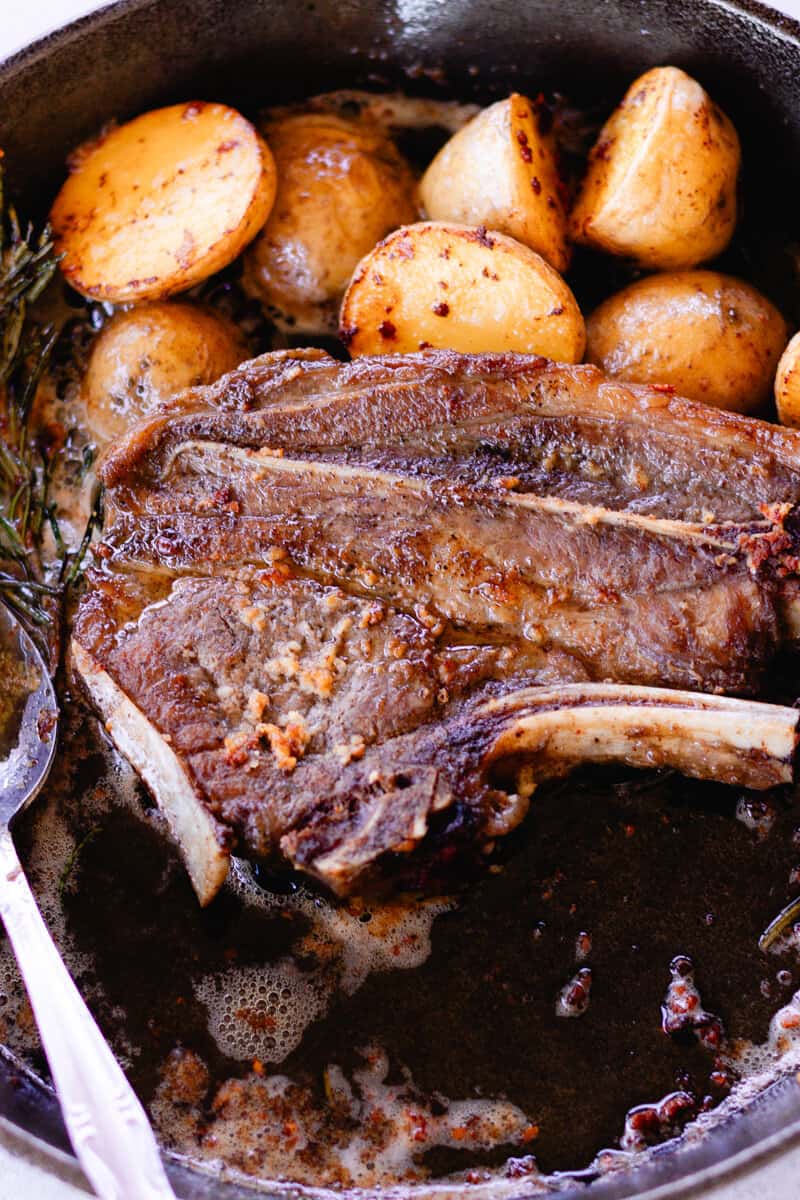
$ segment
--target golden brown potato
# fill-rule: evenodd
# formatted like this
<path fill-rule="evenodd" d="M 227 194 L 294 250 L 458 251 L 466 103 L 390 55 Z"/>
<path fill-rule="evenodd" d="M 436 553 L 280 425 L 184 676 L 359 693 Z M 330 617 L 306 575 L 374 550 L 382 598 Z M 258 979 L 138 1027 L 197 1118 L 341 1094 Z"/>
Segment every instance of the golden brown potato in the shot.
<path fill-rule="evenodd" d="M 425 221 L 393 232 L 360 262 L 344 299 L 340 319 L 340 335 L 353 355 L 405 352 L 434 347 L 468 352 L 507 351 L 538 354 L 571 364 L 581 360 L 585 341 L 584 321 L 574 297 L 563 279 L 536 252 L 506 236 L 470 226 Z"/>
<path fill-rule="evenodd" d="M 779 361 L 775 377 L 774 391 L 779 421 L 784 425 L 800 428 L 800 333 L 796 333 L 788 343 Z"/>
<path fill-rule="evenodd" d="M 679 394 L 720 408 L 749 413 L 760 408 L 769 397 L 776 365 L 789 335 L 786 324 L 778 310 L 750 284 L 717 272 L 702 270 L 652 275 L 609 297 L 587 320 L 587 358 L 610 375 L 640 383 L 671 385 Z"/>
<path fill-rule="evenodd" d="M 631 259 L 643 267 L 658 269 L 683 269 L 705 262 L 721 252 L 729 242 L 736 223 L 736 184 L 740 161 L 739 139 L 730 121 L 695 80 L 675 67 L 660 67 L 649 71 L 636 80 L 601 131 L 590 156 L 588 169 L 570 220 L 572 240 Z"/>
<path fill-rule="evenodd" d="M 70 160 L 71 171 L 50 212 L 58 252 L 64 254 L 61 269 L 72 286 L 84 295 L 117 303 L 159 299 L 187 289 L 229 264 L 264 225 L 275 195 L 275 171 L 271 153 L 252 125 L 236 111 L 221 104 L 193 102 L 152 111 L 103 134 L 98 140 L 79 149 Z"/>
<path fill-rule="evenodd" d="M 348 120 L 329 112 L 292 114 L 264 126 L 278 168 L 278 190 L 275 205 L 266 226 L 245 256 L 244 287 L 261 301 L 283 328 L 307 332 L 335 332 L 339 302 L 357 262 L 390 230 L 416 218 L 413 174 L 388 136 L 376 123 L 366 120 Z"/>
<path fill-rule="evenodd" d="M 554 142 L 541 133 L 531 102 L 524 96 L 514 93 L 507 99 L 491 105 L 450 138 L 432 162 L 420 182 L 420 197 L 426 215 L 434 220 L 479 225 L 505 233 L 540 253 L 556 270 L 563 272 L 569 264 L 569 251 L 566 240 L 566 213 L 562 199 Z"/>
<path fill-rule="evenodd" d="M 235 325 L 212 310 L 181 302 L 156 302 L 117 313 L 105 326 L 94 343 L 82 388 L 89 426 L 100 443 L 111 441 L 183 388 L 213 382 L 248 357 L 247 347 Z"/>

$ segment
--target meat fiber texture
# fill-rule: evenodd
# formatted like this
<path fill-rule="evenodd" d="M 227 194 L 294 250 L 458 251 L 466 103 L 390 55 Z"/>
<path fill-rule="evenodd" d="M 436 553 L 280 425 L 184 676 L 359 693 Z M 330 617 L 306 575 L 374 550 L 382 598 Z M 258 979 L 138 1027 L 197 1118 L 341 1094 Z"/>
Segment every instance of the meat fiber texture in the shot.
<path fill-rule="evenodd" d="M 536 784 L 586 761 L 675 766 L 689 774 L 762 788 L 791 779 L 797 715 L 793 710 L 725 696 L 757 697 L 774 658 L 799 629 L 796 503 L 800 497 L 800 434 L 677 398 L 665 391 L 609 382 L 593 367 L 568 367 L 525 356 L 431 352 L 346 363 L 312 350 L 269 354 L 245 364 L 211 387 L 188 390 L 116 443 L 99 468 L 106 490 L 106 526 L 74 628 L 73 661 L 117 745 L 140 770 L 167 815 L 202 902 L 212 899 L 225 876 L 229 852 L 288 861 L 341 894 L 391 879 L 419 883 L 436 862 L 485 851 L 523 819 Z"/>

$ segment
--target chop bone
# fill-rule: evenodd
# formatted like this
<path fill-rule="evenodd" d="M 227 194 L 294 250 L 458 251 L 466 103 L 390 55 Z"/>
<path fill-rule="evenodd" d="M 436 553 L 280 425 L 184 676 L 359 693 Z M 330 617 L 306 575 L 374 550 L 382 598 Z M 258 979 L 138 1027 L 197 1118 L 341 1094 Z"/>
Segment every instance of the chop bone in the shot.
<path fill-rule="evenodd" d="M 293 864 L 316 876 L 340 895 L 362 886 L 387 856 L 413 850 L 427 836 L 431 816 L 457 805 L 461 825 L 466 809 L 474 833 L 486 841 L 508 833 L 524 818 L 534 787 L 589 763 L 674 768 L 687 775 L 755 789 L 769 788 L 792 781 L 800 713 L 794 708 L 666 689 L 597 684 L 576 684 L 555 688 L 531 687 L 469 703 L 448 721 L 431 729 L 426 738 L 399 738 L 371 752 L 332 781 L 334 793 L 282 839 L 281 848 Z M 516 790 L 499 789 L 493 782 L 505 759 L 517 781 Z"/>
<path fill-rule="evenodd" d="M 513 493 L 501 486 L 466 486 L 456 478 L 424 479 L 401 471 L 276 455 L 215 442 L 174 445 L 157 487 L 143 489 L 133 507 L 115 511 L 106 540 L 114 564 L 162 562 L 174 570 L 202 573 L 225 566 L 270 566 L 277 550 L 302 572 L 362 594 L 378 596 L 410 611 L 421 603 L 461 628 L 486 629 L 576 656 L 594 677 L 753 692 L 786 624 L 785 613 L 791 602 L 783 586 L 784 563 L 794 564 L 794 537 L 786 531 L 789 506 L 750 521 L 710 526 L 616 510 L 555 497 Z M 687 631 L 684 638 L 674 636 L 678 622 Z"/>

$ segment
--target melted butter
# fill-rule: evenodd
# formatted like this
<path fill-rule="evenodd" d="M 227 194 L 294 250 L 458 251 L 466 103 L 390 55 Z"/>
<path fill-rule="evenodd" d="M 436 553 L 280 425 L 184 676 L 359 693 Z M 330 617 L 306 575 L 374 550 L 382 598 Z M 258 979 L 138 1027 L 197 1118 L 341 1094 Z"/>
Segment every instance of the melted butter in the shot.
<path fill-rule="evenodd" d="M 196 1145 L 200 1160 L 210 1166 L 233 1168 L 239 1174 L 280 1181 L 285 1179 L 317 1189 L 328 1187 L 369 1188 L 424 1182 L 430 1174 L 421 1160 L 426 1153 L 437 1148 L 486 1152 L 498 1146 L 523 1147 L 535 1138 L 537 1130 L 518 1107 L 502 1099 L 451 1100 L 443 1096 L 427 1097 L 419 1092 L 408 1070 L 400 1070 L 400 1082 L 389 1083 L 390 1061 L 380 1046 L 368 1045 L 358 1051 L 363 1063 L 347 1075 L 336 1062 L 325 1070 L 324 1101 L 310 1087 L 282 1074 L 265 1076 L 261 1071 L 224 1082 L 211 1099 L 209 1121 L 201 1104 L 175 1106 L 176 1090 L 186 1095 L 179 1076 L 185 1072 L 181 1058 L 172 1057 L 166 1065 L 152 1110 L 169 1146 Z M 522 1173 L 527 1185 L 537 1173 L 531 1161 L 510 1160 L 501 1170 L 470 1172 L 469 1182 L 499 1183 Z M 460 1172 L 450 1178 L 461 1183 L 469 1177 Z"/>
<path fill-rule="evenodd" d="M 265 892 L 256 883 L 248 863 L 234 859 L 227 886 L 248 905 L 271 914 L 302 914 L 310 927 L 295 947 L 292 955 L 273 964 L 239 967 L 203 977 L 195 984 L 196 995 L 207 1006 L 210 1030 L 221 1051 L 232 1058 L 279 1063 L 299 1044 L 306 1028 L 326 1014 L 337 992 L 352 996 L 372 972 L 420 967 L 431 953 L 430 931 L 436 917 L 454 906 L 449 898 L 402 899 L 368 906 L 358 900 L 335 904 L 301 887 L 290 896 Z M 300 971 L 295 957 L 317 965 Z"/>

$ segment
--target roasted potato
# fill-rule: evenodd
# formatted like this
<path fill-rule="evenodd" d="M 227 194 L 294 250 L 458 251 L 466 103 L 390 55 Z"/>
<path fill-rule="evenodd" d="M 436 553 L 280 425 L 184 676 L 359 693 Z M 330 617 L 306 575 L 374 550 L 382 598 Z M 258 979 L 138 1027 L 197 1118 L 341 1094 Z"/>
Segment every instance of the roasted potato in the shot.
<path fill-rule="evenodd" d="M 587 360 L 597 364 L 609 375 L 640 383 L 671 385 L 679 394 L 721 408 L 741 412 L 757 411 L 769 397 L 777 363 L 788 337 L 787 325 L 778 310 L 749 283 L 709 270 L 650 275 L 613 295 L 596 309 L 587 321 Z"/>
<path fill-rule="evenodd" d="M 588 169 L 570 219 L 570 233 L 576 242 L 631 259 L 642 267 L 658 269 L 686 269 L 713 258 L 727 246 L 737 221 L 736 188 L 740 159 L 739 141 L 733 125 L 696 81 L 676 67 L 660 67 L 649 71 L 636 80 L 602 130 L 590 155 Z"/>
<path fill-rule="evenodd" d="M 112 317 L 95 340 L 82 384 L 82 392 L 89 426 L 100 443 L 111 441 L 183 388 L 212 382 L 248 357 L 248 349 L 237 328 L 212 310 L 184 302 L 156 302 L 119 312 Z"/>
<path fill-rule="evenodd" d="M 553 139 L 542 134 L 530 100 L 514 92 L 508 99 L 492 104 L 449 139 L 427 169 L 420 183 L 420 198 L 426 215 L 434 220 L 479 225 L 505 233 L 540 253 L 556 270 L 563 272 L 570 262 L 566 236 L 566 213 L 562 197 Z"/>
<path fill-rule="evenodd" d="M 51 217 L 58 252 L 64 255 L 60 268 L 72 286 L 86 296 L 118 303 L 152 301 L 186 290 L 233 261 L 261 228 L 269 215 L 275 193 L 275 169 L 271 153 L 252 125 L 236 111 L 221 104 L 193 102 L 152 111 L 109 131 L 71 156 L 71 172 L 54 202 Z"/>
<path fill-rule="evenodd" d="M 511 351 L 539 354 L 565 363 L 579 362 L 586 342 L 583 319 L 574 297 L 564 280 L 535 251 L 504 235 L 464 225 L 424 221 L 393 232 L 360 262 L 345 296 L 340 317 L 340 336 L 353 355 L 405 352 L 434 347 L 468 352 Z"/>
<path fill-rule="evenodd" d="M 800 428 L 800 333 L 796 333 L 788 343 L 779 361 L 774 382 L 774 392 L 779 421 L 784 425 Z"/>
<path fill-rule="evenodd" d="M 387 134 L 373 120 L 348 120 L 332 113 L 318 112 L 292 114 L 264 126 L 279 171 L 276 203 L 263 231 L 245 254 L 244 287 L 263 303 L 282 328 L 305 332 L 335 332 L 338 307 L 353 270 L 361 258 L 386 232 L 416 218 L 413 174 Z"/>

